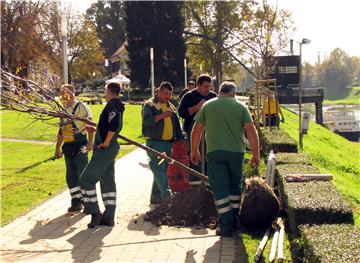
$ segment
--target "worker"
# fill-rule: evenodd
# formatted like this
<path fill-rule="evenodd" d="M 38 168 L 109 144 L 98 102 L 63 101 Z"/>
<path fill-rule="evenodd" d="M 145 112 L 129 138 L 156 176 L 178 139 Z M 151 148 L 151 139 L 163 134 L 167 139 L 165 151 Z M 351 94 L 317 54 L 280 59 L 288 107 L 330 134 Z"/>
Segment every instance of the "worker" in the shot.
<path fill-rule="evenodd" d="M 82 172 L 88 163 L 88 152 L 93 149 L 93 133 L 87 133 L 85 128 L 86 124 L 82 121 L 65 119 L 61 119 L 59 133 L 58 131 L 55 153 L 55 158 L 59 159 L 64 155 L 66 167 L 66 180 L 68 188 L 70 192 L 71 200 L 71 205 L 68 209 L 68 212 L 76 212 L 82 210 L 82 195 L 79 183 L 79 179 Z M 91 120 L 92 116 L 90 109 L 83 103 L 75 99 L 75 88 L 69 84 L 61 86 L 60 93 L 60 98 L 66 111 L 71 114 L 87 119 Z"/>
<path fill-rule="evenodd" d="M 201 108 L 204 103 L 209 100 L 217 97 L 216 93 L 211 90 L 212 84 L 212 80 L 210 76 L 204 74 L 199 76 L 196 84 L 196 88 L 186 93 L 182 99 L 179 106 L 178 110 L 179 114 L 183 119 L 183 128 L 186 133 L 189 143 L 190 141 L 191 131 L 193 126 L 194 118 L 196 114 Z M 201 182 L 196 176 L 190 175 L 189 182 L 191 186 L 195 186 L 201 184 Z M 200 165 L 195 165 L 191 164 L 190 167 L 202 173 Z"/>
<path fill-rule="evenodd" d="M 279 115 L 280 113 L 281 117 L 281 122 L 285 123 L 285 119 L 281 110 L 281 108 L 273 93 L 272 93 L 264 100 L 264 104 L 262 110 L 262 114 L 263 118 L 265 121 L 266 126 L 279 126 L 279 121 L 278 123 Z"/>
<path fill-rule="evenodd" d="M 189 80 L 188 86 L 182 90 L 181 91 L 179 96 L 179 100 L 181 100 L 184 95 L 188 92 L 194 89 L 195 89 L 196 86 L 194 81 L 192 79 L 190 82 Z"/>
<path fill-rule="evenodd" d="M 118 135 L 122 128 L 123 120 L 123 114 L 125 109 L 123 103 L 119 100 L 119 95 L 121 88 L 118 83 L 110 83 L 106 85 L 105 91 L 107 103 L 100 116 L 97 128 L 91 125 L 86 126 L 87 130 L 94 132 L 96 130 L 93 155 L 89 163 L 81 175 L 80 181 L 83 192 L 84 214 L 91 214 L 91 221 L 88 225 L 89 228 L 93 228 L 98 225 L 114 226 L 115 222 L 114 219 L 115 215 L 116 203 L 115 164 L 115 160 L 120 148 L 117 141 Z M 103 214 L 100 212 L 96 190 L 96 183 L 100 181 L 101 194 L 105 209 Z"/>
<path fill-rule="evenodd" d="M 244 130 L 252 150 L 252 163 L 254 167 L 258 167 L 260 161 L 259 152 L 259 141 L 257 132 L 248 109 L 234 98 L 235 94 L 235 85 L 230 82 L 223 82 L 219 89 L 219 97 L 205 103 L 195 118 L 195 124 L 192 130 L 191 141 L 191 162 L 196 163 L 202 159 L 198 148 L 204 129 L 207 146 L 207 173 L 212 191 L 213 191 L 216 205 L 219 217 L 219 227 L 216 231 L 216 234 L 224 237 L 231 237 L 236 229 L 238 218 L 240 202 L 243 162 L 245 149 Z"/>
<path fill-rule="evenodd" d="M 142 132 L 146 139 L 146 145 L 155 150 L 170 156 L 173 142 L 183 138 L 182 132 L 175 106 L 170 101 L 173 90 L 171 83 L 167 82 L 162 82 L 155 96 L 146 101 L 142 110 Z M 167 162 L 162 161 L 152 154 L 148 153 L 149 159 L 149 164 L 154 176 L 150 199 L 150 205 L 152 209 L 156 208 L 159 204 L 168 200 L 172 193 L 167 180 Z"/>

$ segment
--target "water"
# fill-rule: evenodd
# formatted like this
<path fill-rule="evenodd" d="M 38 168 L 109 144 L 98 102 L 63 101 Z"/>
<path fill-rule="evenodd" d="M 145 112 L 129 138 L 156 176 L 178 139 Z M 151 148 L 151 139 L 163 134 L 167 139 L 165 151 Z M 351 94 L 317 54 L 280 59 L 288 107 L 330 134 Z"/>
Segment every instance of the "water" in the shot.
<path fill-rule="evenodd" d="M 353 111 L 355 116 L 356 120 L 360 120 L 360 105 L 349 105 L 341 104 L 337 104 L 335 105 L 323 105 L 323 112 L 324 112 L 330 109 L 333 110 L 337 110 L 341 111 L 345 110 L 349 110 Z M 312 102 L 307 104 L 303 104 L 302 107 L 302 112 L 310 112 L 311 116 L 311 119 L 315 121 L 315 106 Z M 295 104 L 283 104 L 284 107 L 294 112 L 298 113 L 298 110 L 299 106 Z"/>

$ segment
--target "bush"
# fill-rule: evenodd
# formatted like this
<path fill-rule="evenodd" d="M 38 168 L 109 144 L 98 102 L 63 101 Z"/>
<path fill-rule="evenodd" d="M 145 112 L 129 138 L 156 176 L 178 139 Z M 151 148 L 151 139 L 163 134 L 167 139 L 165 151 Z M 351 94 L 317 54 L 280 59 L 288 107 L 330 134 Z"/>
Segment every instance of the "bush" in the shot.
<path fill-rule="evenodd" d="M 309 155 L 305 153 L 277 153 L 276 156 L 276 163 L 277 165 L 286 164 L 300 164 L 311 165 L 311 161 Z"/>
<path fill-rule="evenodd" d="M 305 174 L 308 173 L 318 173 L 318 169 L 315 167 L 307 165 L 296 164 L 278 165 L 277 170 L 281 198 L 287 209 L 289 218 L 290 236 L 298 236 L 298 226 L 304 224 L 324 224 L 353 223 L 353 216 L 351 208 L 330 181 L 289 182 L 284 179 L 285 175 L 291 173 Z"/>
<path fill-rule="evenodd" d="M 331 262 L 354 263 L 360 262 L 360 227 L 341 224 L 343 225 L 330 225 L 310 226 L 306 225 L 300 227 L 302 244 L 304 249 L 304 262 L 309 262 L 313 263 L 322 262 Z"/>
<path fill-rule="evenodd" d="M 297 145 L 296 141 L 289 136 L 288 134 L 281 130 L 275 129 L 262 128 L 260 132 L 260 137 L 263 148 L 265 155 L 269 154 L 270 150 L 274 150 L 274 153 L 283 152 L 298 152 Z"/>

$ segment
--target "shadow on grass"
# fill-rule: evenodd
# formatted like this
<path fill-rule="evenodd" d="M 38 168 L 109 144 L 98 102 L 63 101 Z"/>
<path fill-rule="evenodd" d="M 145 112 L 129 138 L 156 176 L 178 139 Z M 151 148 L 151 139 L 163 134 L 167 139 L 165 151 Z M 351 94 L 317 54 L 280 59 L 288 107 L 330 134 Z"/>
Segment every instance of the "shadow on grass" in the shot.
<path fill-rule="evenodd" d="M 16 174 L 22 173 L 26 171 L 36 167 L 40 165 L 50 161 L 54 161 L 56 157 L 52 156 L 46 159 L 35 163 L 29 166 L 23 168 L 17 171 Z"/>

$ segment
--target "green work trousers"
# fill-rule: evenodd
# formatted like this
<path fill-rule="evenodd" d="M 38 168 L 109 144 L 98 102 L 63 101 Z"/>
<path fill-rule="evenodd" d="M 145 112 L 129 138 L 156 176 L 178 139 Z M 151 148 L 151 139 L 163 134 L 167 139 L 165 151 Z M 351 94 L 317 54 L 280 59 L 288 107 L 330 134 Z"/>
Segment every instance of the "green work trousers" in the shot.
<path fill-rule="evenodd" d="M 241 184 L 244 154 L 245 153 L 241 153 L 220 150 L 209 153 L 207 156 L 208 160 L 208 175 L 211 188 L 214 194 L 215 202 L 219 217 L 219 225 L 222 232 L 232 232 L 234 223 L 238 218 L 241 194 Z"/>
<path fill-rule="evenodd" d="M 199 178 L 191 174 L 189 176 L 189 185 L 192 186 L 198 186 L 203 183 Z M 202 173 L 202 161 L 199 161 L 198 164 L 193 164 L 190 160 L 189 167 L 192 169 L 201 173 Z M 187 134 L 187 138 L 189 147 L 189 157 L 191 154 L 191 134 Z M 201 154 L 202 145 L 204 141 L 204 152 L 206 152 L 206 145 L 205 140 L 201 140 L 199 146 L 199 150 Z M 207 164 L 206 155 L 205 157 L 205 176 L 206 174 L 207 168 Z M 205 185 L 208 186 L 208 182 L 204 182 Z"/>
<path fill-rule="evenodd" d="M 66 179 L 67 185 L 69 189 L 71 197 L 71 203 L 72 205 L 76 205 L 80 204 L 82 199 L 82 195 L 80 185 L 80 176 L 83 171 L 88 163 L 88 154 L 86 153 L 80 153 L 72 157 L 66 156 L 65 155 L 66 173 Z"/>
<path fill-rule="evenodd" d="M 116 207 L 116 194 L 115 171 L 115 160 L 120 148 L 117 141 L 113 141 L 108 148 L 98 149 L 95 145 L 91 160 L 81 175 L 80 180 L 81 187 L 83 195 L 84 213 L 88 214 L 92 214 L 100 212 L 98 204 L 98 200 L 96 190 L 96 183 L 100 180 L 101 195 L 105 208 L 104 217 L 114 219 Z"/>
<path fill-rule="evenodd" d="M 150 153 L 148 153 L 149 159 L 149 163 L 151 171 L 153 172 L 154 178 L 151 191 L 150 203 L 155 204 L 160 203 L 168 199 L 171 195 L 171 190 L 168 184 L 167 171 L 168 163 L 165 161 L 159 164 L 160 160 L 157 156 Z M 151 148 L 161 153 L 165 153 L 170 157 L 172 150 L 172 144 L 170 141 L 154 140 L 150 139 L 146 141 L 146 145 Z"/>

